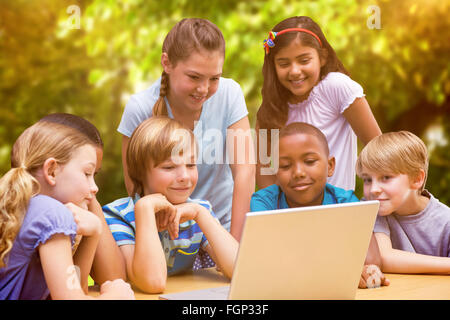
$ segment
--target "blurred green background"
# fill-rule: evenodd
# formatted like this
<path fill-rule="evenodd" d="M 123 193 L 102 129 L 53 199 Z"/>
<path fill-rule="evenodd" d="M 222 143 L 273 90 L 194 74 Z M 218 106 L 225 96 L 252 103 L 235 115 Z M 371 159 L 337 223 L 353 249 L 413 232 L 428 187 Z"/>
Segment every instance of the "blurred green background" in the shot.
<path fill-rule="evenodd" d="M 98 197 L 102 204 L 126 195 L 122 174 L 121 157 L 121 135 L 116 131 L 123 109 L 131 94 L 144 89 L 160 76 L 162 70 L 160 64 L 161 45 L 166 34 L 177 21 L 185 17 L 199 17 L 211 20 L 222 30 L 227 44 L 224 75 L 239 82 L 245 95 L 252 125 L 261 100 L 263 50 L 262 41 L 274 25 L 285 18 L 296 15 L 308 15 L 317 22 L 353 78 L 363 86 L 368 101 L 383 132 L 402 130 L 412 131 L 426 142 L 430 152 L 430 166 L 427 188 L 444 203 L 450 206 L 450 150 L 448 142 L 450 137 L 450 2 L 437 0 L 354 1 L 348 0 L 291 1 L 287 0 L 254 1 L 216 0 L 203 1 L 187 0 L 172 1 L 142 0 L 115 1 L 111 0 L 91 1 L 61 0 L 0 0 L 0 176 L 9 170 L 11 146 L 24 129 L 48 113 L 57 112 L 69 112 L 86 118 L 98 127 L 105 144 L 103 168 L 96 179 L 100 189 Z M 358 178 L 356 193 L 361 196 L 361 183 Z M 369 28 L 368 24 L 380 22 L 379 28 Z M 372 8 L 375 4 L 379 9 L 380 17 Z"/>

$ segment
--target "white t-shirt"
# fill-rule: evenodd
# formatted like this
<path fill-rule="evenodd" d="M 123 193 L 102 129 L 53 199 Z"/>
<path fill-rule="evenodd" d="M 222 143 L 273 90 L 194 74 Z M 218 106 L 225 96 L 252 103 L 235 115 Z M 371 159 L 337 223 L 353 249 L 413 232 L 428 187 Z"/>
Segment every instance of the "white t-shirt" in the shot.
<path fill-rule="evenodd" d="M 355 190 L 355 167 L 357 156 L 357 138 L 350 125 L 343 115 L 343 112 L 354 102 L 356 98 L 364 97 L 363 89 L 359 84 L 343 73 L 337 72 L 331 72 L 313 88 L 309 96 L 306 100 L 296 104 L 289 104 L 288 117 L 286 125 L 293 122 L 304 122 L 313 125 L 322 131 L 327 139 L 330 151 L 330 156 L 334 156 L 336 160 L 336 167 L 333 176 L 328 178 L 328 183 L 346 190 Z"/>
<path fill-rule="evenodd" d="M 190 198 L 204 199 L 209 201 L 212 205 L 212 209 L 224 227 L 229 231 L 231 222 L 232 197 L 234 184 L 230 167 L 226 159 L 227 155 L 226 142 L 226 130 L 230 126 L 248 115 L 243 93 L 238 83 L 231 79 L 220 78 L 218 90 L 204 103 L 200 117 L 194 128 L 194 134 L 198 143 L 200 151 L 197 165 L 198 169 L 198 183 Z M 160 85 L 160 78 L 147 89 L 132 95 L 125 108 L 118 130 L 121 134 L 130 137 L 137 126 L 143 121 L 152 116 L 152 108 L 159 97 Z M 166 101 L 169 117 L 174 118 L 166 98 Z"/>

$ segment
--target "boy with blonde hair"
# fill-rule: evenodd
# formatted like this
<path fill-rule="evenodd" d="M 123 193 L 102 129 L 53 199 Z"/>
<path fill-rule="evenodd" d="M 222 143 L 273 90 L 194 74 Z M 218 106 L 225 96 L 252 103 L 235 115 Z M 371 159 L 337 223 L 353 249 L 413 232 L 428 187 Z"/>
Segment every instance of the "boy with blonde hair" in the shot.
<path fill-rule="evenodd" d="M 410 132 L 401 131 L 386 133 L 371 140 L 362 151 L 357 161 L 356 168 L 357 174 L 364 180 L 364 195 L 367 200 L 380 200 L 380 207 L 374 229 L 375 236 L 377 240 L 382 261 L 382 271 L 396 273 L 429 273 L 450 274 L 450 208 L 431 195 L 425 188 L 428 166 L 428 157 L 426 145 L 416 136 Z"/>
<path fill-rule="evenodd" d="M 140 124 L 134 131 L 128 144 L 127 157 L 128 173 L 133 185 L 133 197 L 122 198 L 103 206 L 104 216 L 125 260 L 128 279 L 143 292 L 158 293 L 165 290 L 167 276 L 198 268 L 195 264 L 202 251 L 207 253 L 225 276 L 231 278 L 239 244 L 228 231 L 221 225 L 208 201 L 200 199 L 191 199 L 190 197 L 197 184 L 198 174 L 196 163 L 197 155 L 197 145 L 193 132 L 176 120 L 161 116 L 153 116 Z"/>

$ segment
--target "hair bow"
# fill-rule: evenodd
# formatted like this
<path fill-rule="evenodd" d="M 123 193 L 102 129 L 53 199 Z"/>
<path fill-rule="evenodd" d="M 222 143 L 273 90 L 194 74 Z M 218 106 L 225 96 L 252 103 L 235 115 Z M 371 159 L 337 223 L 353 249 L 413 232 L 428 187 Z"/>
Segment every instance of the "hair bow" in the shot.
<path fill-rule="evenodd" d="M 274 41 L 277 35 L 278 35 L 289 32 L 302 32 L 307 33 L 313 36 L 319 43 L 320 47 L 322 47 L 322 43 L 319 37 L 313 32 L 307 29 L 301 28 L 289 28 L 278 32 L 272 31 L 269 32 L 269 34 L 268 38 L 263 41 L 263 46 L 265 50 L 266 54 L 268 54 L 270 49 L 274 47 L 275 45 Z"/>

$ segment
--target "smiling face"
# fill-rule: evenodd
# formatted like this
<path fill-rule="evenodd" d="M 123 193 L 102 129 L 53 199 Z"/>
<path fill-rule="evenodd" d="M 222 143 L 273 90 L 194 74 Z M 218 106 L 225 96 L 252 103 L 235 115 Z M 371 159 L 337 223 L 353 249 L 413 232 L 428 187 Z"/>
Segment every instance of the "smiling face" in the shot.
<path fill-rule="evenodd" d="M 328 155 L 325 148 L 319 138 L 313 135 L 297 133 L 280 138 L 279 143 L 279 168 L 277 174 L 277 183 L 285 194 L 289 207 L 297 207 L 317 205 L 321 205 L 323 200 L 325 186 L 327 181 L 327 177 L 332 176 L 334 169 L 334 158 L 328 159 Z"/>
<path fill-rule="evenodd" d="M 146 178 L 144 184 L 144 194 L 146 195 L 156 193 L 161 193 L 173 204 L 185 203 L 194 190 L 198 179 L 198 173 L 195 159 L 195 152 L 188 151 L 180 155 L 173 155 L 168 159 L 153 167 L 147 171 Z"/>
<path fill-rule="evenodd" d="M 319 82 L 321 67 L 326 63 L 325 59 L 320 59 L 318 51 L 314 48 L 308 46 L 304 46 L 299 39 L 295 39 L 287 46 L 279 50 L 274 57 L 274 64 L 278 79 L 285 88 L 290 91 L 291 95 L 289 102 L 292 103 L 298 103 L 308 98 L 309 94 L 314 86 Z"/>
<path fill-rule="evenodd" d="M 409 176 L 405 174 L 378 173 L 365 169 L 364 168 L 361 174 L 364 184 L 364 195 L 367 200 L 378 200 L 380 204 L 378 215 L 385 216 L 395 213 L 402 215 L 411 212 L 409 207 L 419 195 L 418 194 L 418 184 L 411 181 Z"/>
<path fill-rule="evenodd" d="M 163 54 L 162 63 L 164 70 L 169 76 L 169 92 L 167 97 L 172 108 L 184 111 L 187 109 L 193 112 L 200 113 L 204 102 L 212 96 L 217 91 L 224 61 L 223 54 L 219 51 L 213 51 L 202 50 L 192 52 L 187 59 L 179 61 L 174 64 L 168 60 L 167 54 Z"/>
<path fill-rule="evenodd" d="M 55 184 L 50 195 L 57 200 L 63 203 L 71 202 L 84 209 L 87 209 L 90 202 L 95 196 L 98 191 L 98 188 L 94 180 L 94 175 L 96 170 L 97 162 L 96 148 L 91 145 L 85 145 L 75 150 L 72 157 L 69 162 L 63 165 L 58 165 L 55 171 Z"/>

